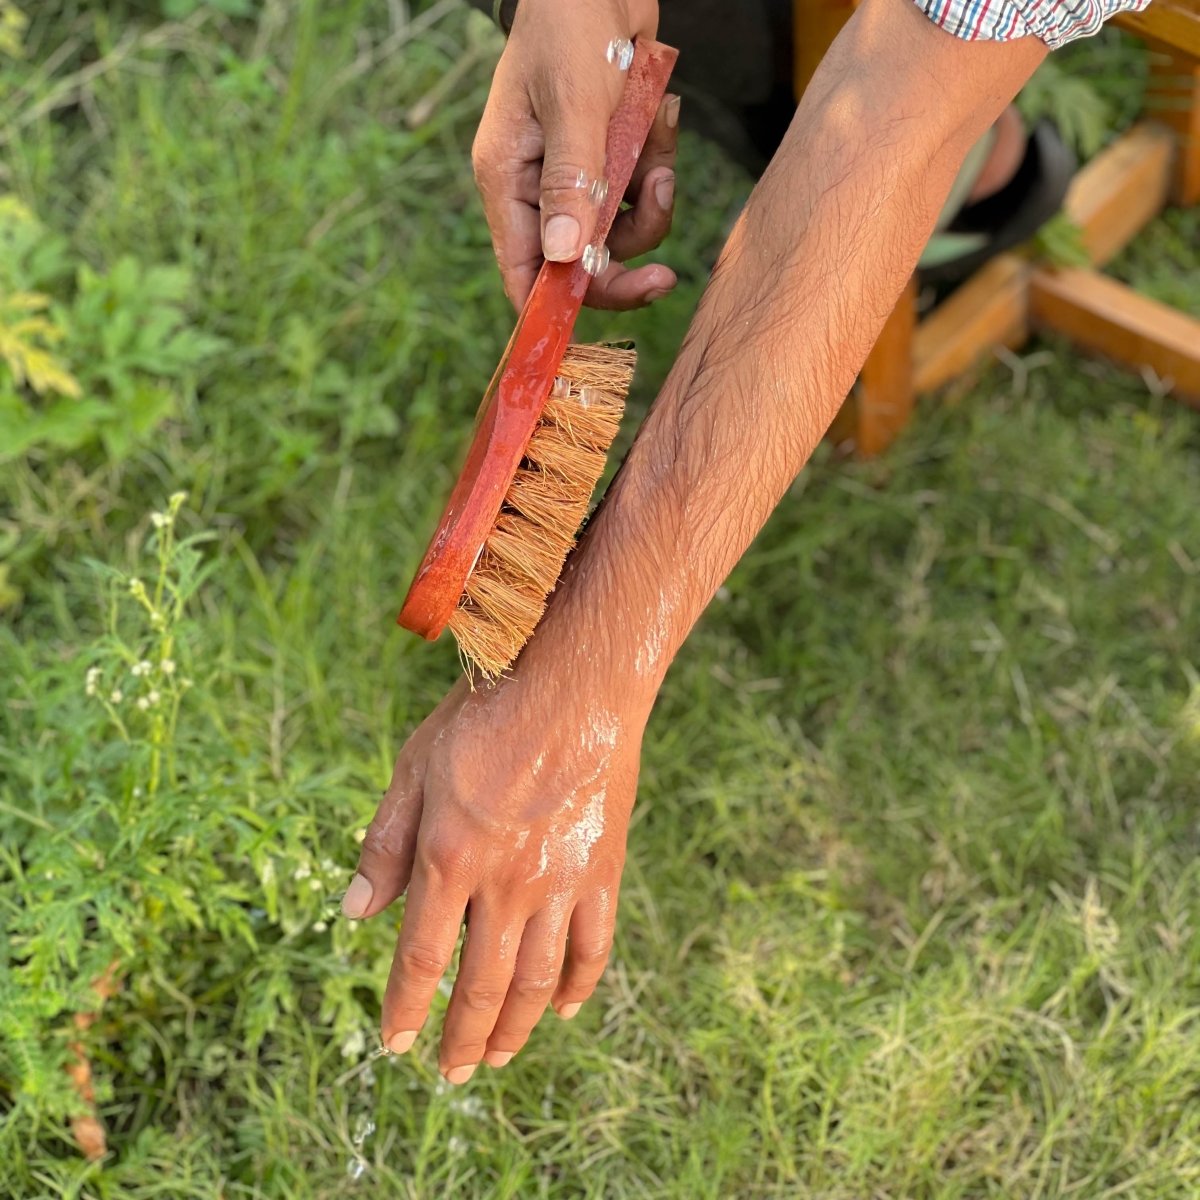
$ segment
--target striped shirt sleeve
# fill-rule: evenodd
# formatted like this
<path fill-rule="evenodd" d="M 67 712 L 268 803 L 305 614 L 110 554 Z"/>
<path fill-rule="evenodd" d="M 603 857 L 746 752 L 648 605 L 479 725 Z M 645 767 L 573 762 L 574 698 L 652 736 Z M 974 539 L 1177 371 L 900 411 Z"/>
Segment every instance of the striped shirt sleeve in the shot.
<path fill-rule="evenodd" d="M 1052 51 L 1076 39 L 1095 34 L 1109 17 L 1123 11 L 1143 11 L 1151 0 L 914 0 L 934 22 L 953 35 L 968 40 L 986 40 L 1007 41 L 1029 36 L 1036 36 Z"/>

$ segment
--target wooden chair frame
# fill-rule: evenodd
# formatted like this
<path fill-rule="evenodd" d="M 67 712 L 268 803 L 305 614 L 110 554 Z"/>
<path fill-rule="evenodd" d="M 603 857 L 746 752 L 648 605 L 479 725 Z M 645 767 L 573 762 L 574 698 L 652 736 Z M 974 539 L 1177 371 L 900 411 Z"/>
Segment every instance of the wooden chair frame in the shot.
<path fill-rule="evenodd" d="M 862 369 L 857 387 L 831 429 L 831 437 L 864 457 L 879 454 L 910 420 L 916 395 L 941 387 L 999 348 L 1017 349 L 1039 328 L 1060 332 L 1085 349 L 1139 371 L 1152 371 L 1162 388 L 1200 408 L 1200 320 L 1137 293 L 1099 271 L 1168 203 L 1191 205 L 1200 202 L 1200 0 L 1155 0 L 1145 12 L 1119 15 L 1116 22 L 1146 40 L 1154 52 L 1151 82 L 1143 119 L 1078 172 L 1063 208 L 1082 233 L 1091 264 L 1087 269 L 1053 268 L 1024 253 L 1005 253 L 993 259 L 918 323 L 916 283 L 908 285 Z M 838 31 L 853 12 L 857 0 L 795 0 L 795 91 L 800 96 Z"/>

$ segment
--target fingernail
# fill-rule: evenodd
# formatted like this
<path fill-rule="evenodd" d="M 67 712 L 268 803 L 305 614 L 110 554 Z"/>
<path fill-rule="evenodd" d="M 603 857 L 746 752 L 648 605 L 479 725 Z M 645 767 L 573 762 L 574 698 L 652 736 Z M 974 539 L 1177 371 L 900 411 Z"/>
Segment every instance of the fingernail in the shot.
<path fill-rule="evenodd" d="M 477 1064 L 471 1064 L 453 1068 L 445 1073 L 445 1077 L 448 1082 L 456 1086 L 464 1084 L 471 1078 L 475 1071 Z"/>
<path fill-rule="evenodd" d="M 417 1036 L 417 1031 L 413 1031 L 402 1031 L 394 1034 L 387 1044 L 389 1051 L 394 1054 L 404 1054 L 413 1046 Z"/>
<path fill-rule="evenodd" d="M 547 223 L 543 237 L 543 251 L 546 258 L 552 261 L 572 261 L 577 255 L 577 248 L 581 233 L 578 221 L 572 216 L 565 214 L 559 214 L 552 217 Z"/>
<path fill-rule="evenodd" d="M 658 181 L 654 187 L 656 199 L 661 209 L 667 211 L 672 207 L 675 184 L 675 177 L 673 172 Z"/>
<path fill-rule="evenodd" d="M 668 96 L 665 109 L 665 121 L 668 128 L 674 128 L 678 125 L 681 101 L 681 97 L 677 95 Z"/>
<path fill-rule="evenodd" d="M 670 289 L 655 289 L 645 294 L 645 301 L 647 304 L 656 302 L 669 294 Z"/>
<path fill-rule="evenodd" d="M 369 880 L 360 873 L 356 872 L 342 899 L 342 911 L 345 916 L 352 919 L 361 918 L 367 910 L 373 897 L 373 888 Z"/>
<path fill-rule="evenodd" d="M 571 1020 L 578 1014 L 582 1006 L 582 1002 L 576 1002 L 562 1006 L 558 1011 L 559 1016 L 564 1020 Z"/>
<path fill-rule="evenodd" d="M 514 1052 L 489 1051 L 484 1055 L 484 1060 L 492 1069 L 498 1069 L 507 1065 L 514 1058 Z"/>

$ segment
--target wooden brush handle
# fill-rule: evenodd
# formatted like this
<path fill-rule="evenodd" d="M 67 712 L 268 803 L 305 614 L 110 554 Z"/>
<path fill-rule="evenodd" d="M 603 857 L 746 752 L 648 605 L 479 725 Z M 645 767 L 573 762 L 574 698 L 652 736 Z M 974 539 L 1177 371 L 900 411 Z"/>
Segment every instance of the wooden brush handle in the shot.
<path fill-rule="evenodd" d="M 468 577 L 493 526 L 544 407 L 591 280 L 580 262 L 564 263 L 546 261 L 539 272 L 502 359 L 484 397 L 464 466 L 397 619 L 401 625 L 431 640 L 441 633 L 460 601 Z M 607 197 L 599 210 L 593 244 L 604 244 L 659 107 L 677 55 L 674 49 L 647 39 L 638 39 L 620 102 L 609 123 L 606 146 Z"/>

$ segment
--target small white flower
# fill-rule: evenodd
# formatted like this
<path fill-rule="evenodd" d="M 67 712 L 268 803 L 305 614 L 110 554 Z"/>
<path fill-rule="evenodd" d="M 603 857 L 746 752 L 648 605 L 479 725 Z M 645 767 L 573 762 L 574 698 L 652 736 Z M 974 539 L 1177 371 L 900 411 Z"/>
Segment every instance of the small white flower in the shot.
<path fill-rule="evenodd" d="M 299 881 L 307 878 L 312 874 L 310 865 L 306 863 L 301 863 L 295 870 L 293 874 L 293 879 Z"/>
<path fill-rule="evenodd" d="M 320 933 L 324 932 L 329 928 L 326 922 L 322 920 L 317 920 L 312 926 L 313 931 Z"/>
<path fill-rule="evenodd" d="M 174 660 L 167 658 L 168 659 L 163 659 L 160 665 L 162 671 L 165 675 L 170 676 L 174 674 L 176 667 Z"/>
<path fill-rule="evenodd" d="M 141 711 L 147 711 L 150 706 L 148 699 L 144 696 L 138 698 L 136 704 L 137 708 Z"/>
<path fill-rule="evenodd" d="M 169 497 L 169 507 L 172 512 L 177 512 L 179 508 L 187 498 L 187 493 L 181 490 L 174 493 Z"/>
<path fill-rule="evenodd" d="M 109 698 L 111 703 L 114 705 L 121 703 L 123 699 L 123 692 L 119 689 L 114 689 L 111 693 Z"/>
<path fill-rule="evenodd" d="M 160 699 L 160 693 L 152 688 L 147 697 L 151 706 L 156 705 Z"/>
<path fill-rule="evenodd" d="M 94 666 L 88 669 L 85 679 L 85 691 L 88 696 L 94 696 L 97 692 L 97 685 L 101 672 L 99 667 Z"/>
<path fill-rule="evenodd" d="M 365 827 L 357 830 L 354 835 L 355 841 L 360 844 L 364 842 L 367 831 Z"/>
<path fill-rule="evenodd" d="M 135 577 L 129 580 L 128 587 L 130 594 L 137 595 L 144 590 L 144 584 L 139 578 Z"/>
<path fill-rule="evenodd" d="M 152 664 L 146 660 L 140 660 L 132 666 L 132 673 L 135 677 L 139 677 L 147 675 L 152 671 Z"/>
<path fill-rule="evenodd" d="M 309 884 L 310 890 L 317 891 L 323 890 L 324 885 L 321 880 L 314 878 L 311 879 Z"/>
<path fill-rule="evenodd" d="M 169 517 L 164 513 L 155 511 L 150 515 L 151 522 L 156 529 L 161 529 L 167 525 L 169 521 Z"/>

